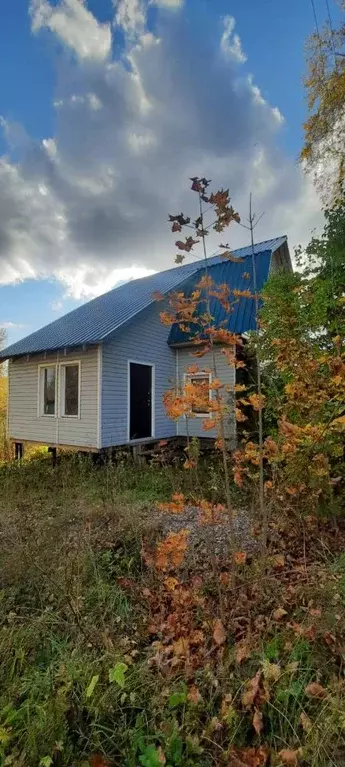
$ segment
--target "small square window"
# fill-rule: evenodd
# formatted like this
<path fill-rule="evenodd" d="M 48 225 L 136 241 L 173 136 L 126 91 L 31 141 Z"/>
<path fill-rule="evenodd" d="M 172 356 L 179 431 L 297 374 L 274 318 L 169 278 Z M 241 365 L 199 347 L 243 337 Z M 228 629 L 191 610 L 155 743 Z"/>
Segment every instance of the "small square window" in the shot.
<path fill-rule="evenodd" d="M 78 417 L 80 404 L 79 399 L 79 387 L 80 367 L 78 363 L 76 364 L 67 364 L 61 366 L 61 408 L 63 416 Z"/>
<path fill-rule="evenodd" d="M 200 394 L 202 399 L 205 399 L 205 402 L 211 400 L 211 391 L 210 387 L 211 379 L 211 374 L 201 372 L 199 373 L 186 375 L 185 378 L 186 382 L 196 386 L 198 391 Z M 196 403 L 193 403 L 192 408 L 192 413 L 198 416 L 206 417 L 210 414 L 207 407 L 201 406 Z"/>

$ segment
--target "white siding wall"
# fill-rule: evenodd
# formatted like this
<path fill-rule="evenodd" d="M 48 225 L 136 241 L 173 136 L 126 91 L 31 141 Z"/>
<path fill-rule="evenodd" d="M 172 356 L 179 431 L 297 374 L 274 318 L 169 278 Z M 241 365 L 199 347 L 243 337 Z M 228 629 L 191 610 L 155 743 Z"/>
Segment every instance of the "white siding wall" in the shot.
<path fill-rule="evenodd" d="M 213 369 L 213 356 L 211 352 L 206 353 L 203 357 L 198 358 L 193 355 L 194 348 L 176 348 L 179 385 L 183 386 L 184 380 L 184 376 L 189 366 L 197 364 L 200 370 L 207 369 Z M 204 437 L 209 437 L 214 438 L 218 436 L 216 429 L 204 431 L 202 423 L 204 419 L 201 417 L 188 418 L 188 424 L 186 418 L 179 419 L 177 426 L 179 436 L 186 436 L 188 431 L 189 436 Z M 218 377 L 224 385 L 228 385 L 235 386 L 236 372 L 234 367 L 228 365 L 226 358 L 222 353 L 220 348 L 215 347 L 216 372 Z M 231 413 L 225 417 L 225 425 L 226 437 L 234 444 L 236 440 L 236 424 L 233 406 L 233 396 L 229 393 L 228 397 L 229 405 L 231 402 Z"/>
<path fill-rule="evenodd" d="M 15 359 L 9 363 L 9 438 L 21 441 L 35 441 L 43 444 L 64 445 L 83 447 L 98 447 L 98 347 L 93 347 L 84 351 L 70 351 L 65 355 L 60 352 L 59 357 L 60 362 L 76 360 L 81 360 L 81 381 L 80 418 L 38 416 L 38 365 L 57 362 L 59 356 L 55 353 L 47 355 L 45 360 L 43 355 L 34 355 L 28 359 L 24 358 Z"/>

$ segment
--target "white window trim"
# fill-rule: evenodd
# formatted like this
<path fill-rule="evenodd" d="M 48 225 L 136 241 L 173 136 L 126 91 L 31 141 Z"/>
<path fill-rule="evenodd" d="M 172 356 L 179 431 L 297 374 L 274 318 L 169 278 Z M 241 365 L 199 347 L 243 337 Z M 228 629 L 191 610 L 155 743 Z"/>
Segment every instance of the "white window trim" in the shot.
<path fill-rule="evenodd" d="M 47 363 L 43 364 L 38 364 L 38 386 L 37 409 L 37 413 L 38 417 L 47 418 L 57 418 L 58 404 L 58 368 L 57 363 Z M 42 370 L 44 370 L 51 367 L 55 368 L 55 410 L 54 414 L 44 413 L 44 384 L 42 387 Z"/>
<path fill-rule="evenodd" d="M 198 371 L 195 373 L 184 373 L 184 385 L 192 379 L 198 378 L 205 378 L 208 376 L 210 386 L 212 382 L 212 372 L 203 371 Z M 196 418 L 210 418 L 212 414 L 211 412 L 199 413 L 193 412 L 191 417 Z M 213 400 L 212 399 L 212 391 L 213 390 L 209 389 L 209 401 Z M 187 418 L 187 414 L 183 417 Z"/>
<path fill-rule="evenodd" d="M 66 419 L 80 419 L 81 415 L 81 360 L 70 360 L 59 363 L 59 417 Z M 74 415 L 65 414 L 65 368 L 70 366 L 78 366 L 78 414 Z"/>
<path fill-rule="evenodd" d="M 138 442 L 145 441 L 145 439 L 150 439 L 155 438 L 155 385 L 155 364 L 147 361 L 131 359 L 127 359 L 127 442 Z M 135 364 L 147 366 L 152 368 L 151 381 L 151 399 L 152 397 L 151 406 L 151 437 L 134 440 L 130 439 L 130 364 Z"/>

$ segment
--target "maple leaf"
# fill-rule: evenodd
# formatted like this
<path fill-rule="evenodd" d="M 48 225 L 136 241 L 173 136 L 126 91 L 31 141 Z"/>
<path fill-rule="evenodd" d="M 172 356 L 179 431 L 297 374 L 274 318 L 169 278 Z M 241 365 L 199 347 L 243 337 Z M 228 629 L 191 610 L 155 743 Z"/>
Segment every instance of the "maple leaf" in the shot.
<path fill-rule="evenodd" d="M 175 261 L 176 264 L 180 264 L 184 262 L 185 256 L 182 254 L 176 254 Z"/>
<path fill-rule="evenodd" d="M 265 767 L 268 759 L 269 752 L 266 746 L 261 746 L 258 748 L 245 748 L 241 749 L 235 748 L 231 748 L 229 754 L 229 761 L 228 763 L 230 767 Z"/>
<path fill-rule="evenodd" d="M 327 692 L 323 686 L 316 682 L 312 682 L 314 683 L 310 683 L 305 689 L 305 692 L 308 697 L 312 697 L 321 699 L 327 696 Z"/>
<path fill-rule="evenodd" d="M 255 708 L 255 710 L 252 723 L 257 735 L 261 735 L 260 734 L 263 728 L 263 717 L 262 712 Z"/>
<path fill-rule="evenodd" d="M 302 712 L 300 716 L 300 723 L 304 731 L 309 732 L 312 728 L 312 722 L 305 712 Z"/>
<path fill-rule="evenodd" d="M 198 688 L 195 684 L 189 690 L 187 697 L 188 700 L 195 705 L 199 703 L 202 699 L 202 697 Z"/>
<path fill-rule="evenodd" d="M 283 749 L 278 754 L 280 758 L 284 765 L 287 765 L 291 767 L 297 767 L 298 764 L 299 750 Z"/>
<path fill-rule="evenodd" d="M 199 177 L 193 177 L 189 179 L 193 182 L 192 183 L 191 190 L 194 191 L 199 192 L 201 193 L 203 191 L 202 186 L 198 178 Z"/>
<path fill-rule="evenodd" d="M 187 458 L 184 463 L 183 465 L 184 469 L 192 469 L 196 467 L 196 465 L 197 465 L 195 460 L 191 458 Z"/>
<path fill-rule="evenodd" d="M 236 257 L 232 254 L 230 250 L 226 250 L 223 254 L 222 252 L 222 257 L 234 263 L 243 263 L 244 259 L 240 257 Z"/>
<path fill-rule="evenodd" d="M 213 638 L 217 645 L 220 646 L 225 643 L 226 639 L 226 634 L 222 621 L 219 619 L 217 619 L 214 624 Z"/>
<path fill-rule="evenodd" d="M 234 656 L 237 663 L 239 664 L 248 658 L 250 654 L 250 650 L 248 645 L 246 642 L 242 642 L 235 645 L 234 652 Z"/>
<path fill-rule="evenodd" d="M 173 592 L 178 585 L 179 585 L 179 581 L 175 578 L 171 577 L 169 577 L 164 580 L 164 585 L 167 590 L 171 592 Z"/>
<path fill-rule="evenodd" d="M 180 232 L 182 230 L 182 226 L 176 221 L 175 221 L 172 226 L 171 230 L 174 234 L 176 232 Z"/>
<path fill-rule="evenodd" d="M 156 301 L 160 301 L 164 300 L 165 297 L 164 296 L 160 291 L 154 291 L 152 295 L 152 298 Z"/>
<path fill-rule="evenodd" d="M 247 556 L 248 555 L 244 552 L 235 552 L 234 555 L 234 560 L 237 565 L 241 565 L 245 564 Z"/>
<path fill-rule="evenodd" d="M 158 760 L 161 765 L 165 765 L 166 763 L 166 758 L 163 750 L 161 746 L 158 746 L 157 750 L 157 754 Z"/>
<path fill-rule="evenodd" d="M 273 619 L 277 621 L 278 621 L 286 615 L 287 615 L 287 611 L 283 608 L 282 607 L 278 607 L 273 613 Z"/>
<path fill-rule="evenodd" d="M 241 699 L 243 706 L 248 707 L 252 706 L 258 693 L 261 679 L 261 671 L 258 671 L 255 676 L 246 683 L 246 688 L 242 694 Z"/>
<path fill-rule="evenodd" d="M 90 767 L 108 767 L 108 763 L 101 754 L 95 754 L 91 756 L 90 763 Z"/>

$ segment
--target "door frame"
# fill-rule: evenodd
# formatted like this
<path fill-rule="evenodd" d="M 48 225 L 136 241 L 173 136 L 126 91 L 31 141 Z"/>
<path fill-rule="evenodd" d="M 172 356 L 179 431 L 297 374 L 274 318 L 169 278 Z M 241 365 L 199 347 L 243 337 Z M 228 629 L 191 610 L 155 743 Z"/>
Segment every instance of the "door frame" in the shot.
<path fill-rule="evenodd" d="M 134 359 L 128 359 L 127 362 L 127 442 L 141 442 L 150 439 L 155 438 L 155 364 L 150 362 Z M 151 367 L 151 436 L 146 438 L 142 438 L 135 440 L 130 439 L 130 364 L 142 365 L 147 367 Z"/>

